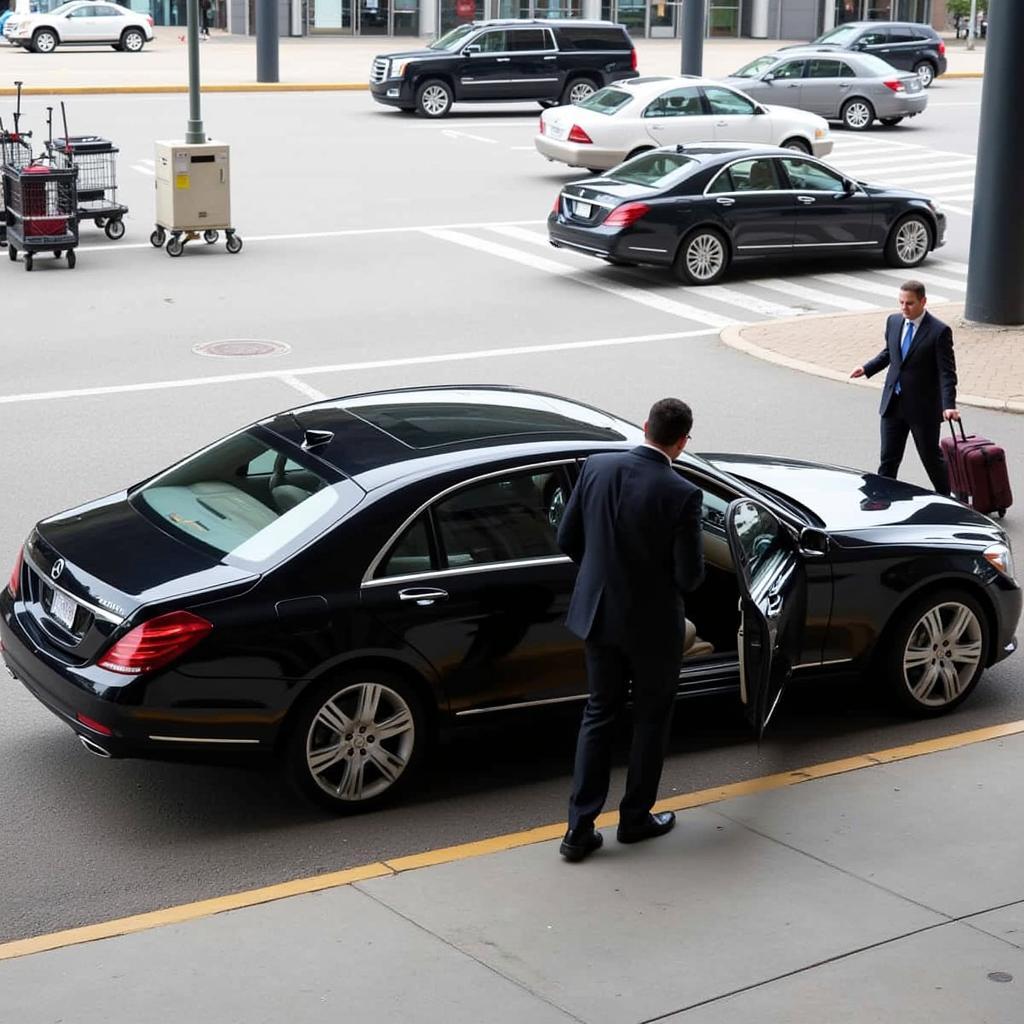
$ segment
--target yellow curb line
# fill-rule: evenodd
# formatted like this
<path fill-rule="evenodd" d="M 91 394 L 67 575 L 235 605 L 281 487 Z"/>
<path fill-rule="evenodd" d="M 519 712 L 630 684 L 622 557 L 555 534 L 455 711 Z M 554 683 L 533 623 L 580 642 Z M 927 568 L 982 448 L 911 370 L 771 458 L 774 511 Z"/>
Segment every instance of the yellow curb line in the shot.
<path fill-rule="evenodd" d="M 766 362 L 848 385 L 881 390 L 883 384 L 882 380 L 850 379 L 848 372 L 843 372 L 789 356 L 761 346 L 745 338 L 743 332 L 748 329 L 821 320 L 832 321 L 867 315 L 865 313 L 855 312 L 844 314 L 809 314 L 754 323 L 746 323 L 725 327 L 720 334 L 720 339 L 725 345 Z M 1002 400 L 957 392 L 957 404 L 1017 414 L 1024 414 L 1024 402 L 1011 399 Z"/>
<path fill-rule="evenodd" d="M 365 91 L 370 87 L 365 83 L 228 83 L 222 84 L 212 83 L 201 86 L 201 93 L 314 92 Z M 166 84 L 150 85 L 110 86 L 40 86 L 23 88 L 22 93 L 27 96 L 39 95 L 86 95 L 183 94 L 188 92 L 188 85 Z M 15 88 L 0 88 L 0 96 L 12 96 L 16 94 Z"/>
<path fill-rule="evenodd" d="M 75 945 L 191 921 L 221 913 L 427 867 L 446 864 L 561 838 L 565 824 L 556 824 L 370 864 L 94 924 L 0 944 L 0 961 L 12 959 Z M 813 780 L 1024 733 L 1024 719 L 829 762 L 669 798 L 655 804 L 655 811 L 679 811 L 791 786 Z M 618 813 L 608 812 L 597 818 L 597 828 L 616 826 Z"/>

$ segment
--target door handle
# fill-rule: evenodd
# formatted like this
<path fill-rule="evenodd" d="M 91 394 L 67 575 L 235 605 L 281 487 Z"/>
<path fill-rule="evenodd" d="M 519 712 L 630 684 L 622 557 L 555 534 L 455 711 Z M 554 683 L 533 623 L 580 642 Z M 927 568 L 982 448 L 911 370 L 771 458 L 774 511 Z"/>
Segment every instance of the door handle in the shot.
<path fill-rule="evenodd" d="M 717 203 L 724 206 L 731 206 L 735 204 L 735 200 L 731 198 L 727 197 L 718 197 L 716 200 Z"/>
<path fill-rule="evenodd" d="M 716 122 L 715 125 L 717 127 L 727 127 L 728 125 L 726 121 L 722 120 L 723 121 Z"/>
<path fill-rule="evenodd" d="M 544 57 L 544 60 L 549 61 L 557 60 L 555 55 L 550 55 L 552 56 L 548 56 Z"/>
<path fill-rule="evenodd" d="M 410 588 L 399 591 L 399 599 L 404 602 L 413 601 L 419 606 L 428 607 L 438 600 L 444 600 L 448 598 L 448 593 L 442 589 L 421 587 L 423 588 Z"/>
<path fill-rule="evenodd" d="M 664 125 L 655 124 L 650 126 L 651 131 L 664 131 Z"/>
<path fill-rule="evenodd" d="M 848 89 L 850 88 L 850 84 L 846 83 L 841 83 L 839 86 L 840 89 Z"/>
<path fill-rule="evenodd" d="M 816 201 L 815 197 L 805 196 L 802 195 L 797 197 L 798 201 L 803 204 L 807 205 L 815 203 Z"/>
<path fill-rule="evenodd" d="M 789 83 L 786 88 L 790 88 L 790 89 L 799 87 L 799 83 Z"/>
<path fill-rule="evenodd" d="M 497 59 L 496 57 L 496 62 L 509 62 L 511 58 L 507 57 L 498 57 Z"/>

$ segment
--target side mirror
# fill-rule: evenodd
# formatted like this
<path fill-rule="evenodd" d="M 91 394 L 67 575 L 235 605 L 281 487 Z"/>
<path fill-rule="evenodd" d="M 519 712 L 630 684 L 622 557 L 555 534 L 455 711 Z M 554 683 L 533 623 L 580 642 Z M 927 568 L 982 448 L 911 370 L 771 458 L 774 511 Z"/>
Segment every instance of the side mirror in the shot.
<path fill-rule="evenodd" d="M 481 52 L 481 48 L 479 44 L 469 44 L 462 50 L 462 54 L 466 56 L 472 56 L 473 54 L 477 54 Z"/>
<path fill-rule="evenodd" d="M 768 113 L 767 109 L 764 107 L 756 104 L 753 113 L 756 115 L 764 115 Z"/>
<path fill-rule="evenodd" d="M 857 186 L 856 182 L 850 179 L 844 179 L 843 184 L 844 193 L 848 195 L 853 194 L 857 191 Z"/>
<path fill-rule="evenodd" d="M 763 76 L 762 81 L 767 84 L 772 84 L 777 76 L 772 72 L 768 72 Z"/>

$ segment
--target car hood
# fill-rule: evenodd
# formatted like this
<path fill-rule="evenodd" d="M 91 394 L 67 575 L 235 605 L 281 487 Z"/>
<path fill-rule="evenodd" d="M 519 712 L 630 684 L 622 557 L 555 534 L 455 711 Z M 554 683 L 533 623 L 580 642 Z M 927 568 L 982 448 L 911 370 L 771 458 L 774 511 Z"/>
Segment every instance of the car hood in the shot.
<path fill-rule="evenodd" d="M 378 54 L 376 59 L 400 60 L 415 59 L 431 59 L 450 58 L 458 54 L 448 51 L 434 50 L 427 48 L 420 48 L 420 49 L 382 54 Z"/>
<path fill-rule="evenodd" d="M 911 484 L 848 468 L 771 457 L 728 454 L 715 454 L 703 456 L 725 472 L 763 487 L 799 504 L 813 513 L 830 532 L 853 532 L 898 526 L 913 526 L 921 529 L 923 539 L 930 535 L 947 538 L 956 533 L 983 534 L 986 539 L 1001 536 L 1002 530 L 989 518 L 955 501 Z"/>

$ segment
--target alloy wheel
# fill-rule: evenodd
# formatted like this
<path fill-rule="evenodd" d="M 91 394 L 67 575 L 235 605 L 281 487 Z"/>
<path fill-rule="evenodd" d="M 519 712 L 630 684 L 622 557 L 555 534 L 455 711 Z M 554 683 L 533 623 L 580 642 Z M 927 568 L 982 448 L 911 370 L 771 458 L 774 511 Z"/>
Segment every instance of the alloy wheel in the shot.
<path fill-rule="evenodd" d="M 124 49 L 130 52 L 138 52 L 143 48 L 144 42 L 143 36 L 138 31 L 130 31 L 125 34 L 123 41 Z"/>
<path fill-rule="evenodd" d="M 922 87 L 926 89 L 930 87 L 934 79 L 935 75 L 934 69 L 930 63 L 924 62 L 917 68 L 917 73 L 922 85 Z"/>
<path fill-rule="evenodd" d="M 850 128 L 856 130 L 862 130 L 866 128 L 870 125 L 872 118 L 872 112 L 868 105 L 862 101 L 853 101 L 844 109 L 844 122 Z"/>
<path fill-rule="evenodd" d="M 448 92 L 442 85 L 431 85 L 424 90 L 421 97 L 421 106 L 430 117 L 439 117 L 446 113 L 450 103 Z"/>
<path fill-rule="evenodd" d="M 709 281 L 715 278 L 722 270 L 725 260 L 725 249 L 721 240 L 716 234 L 704 233 L 695 236 L 687 246 L 685 258 L 686 268 L 695 281 Z"/>
<path fill-rule="evenodd" d="M 578 104 L 584 101 L 594 94 L 595 90 L 592 84 L 588 81 L 578 81 L 571 86 L 568 98 L 570 104 Z"/>
<path fill-rule="evenodd" d="M 925 707 L 944 708 L 959 698 L 975 677 L 983 652 L 983 635 L 981 623 L 972 609 L 958 602 L 946 602 L 928 609 L 911 630 L 903 655 L 903 681 L 914 700 Z"/>
<path fill-rule="evenodd" d="M 37 34 L 34 41 L 37 52 L 44 53 L 50 53 L 56 48 L 56 38 L 51 32 L 45 31 Z"/>
<path fill-rule="evenodd" d="M 313 718 L 306 737 L 306 762 L 310 776 L 323 791 L 335 800 L 355 804 L 378 797 L 398 782 L 410 760 L 416 741 L 416 729 L 412 711 L 405 699 L 391 687 L 376 682 L 363 682 L 345 687 L 327 700 Z"/>
<path fill-rule="evenodd" d="M 895 244 L 897 256 L 907 266 L 913 265 L 919 262 L 926 256 L 929 246 L 929 232 L 925 224 L 917 218 L 910 218 L 897 229 Z"/>

